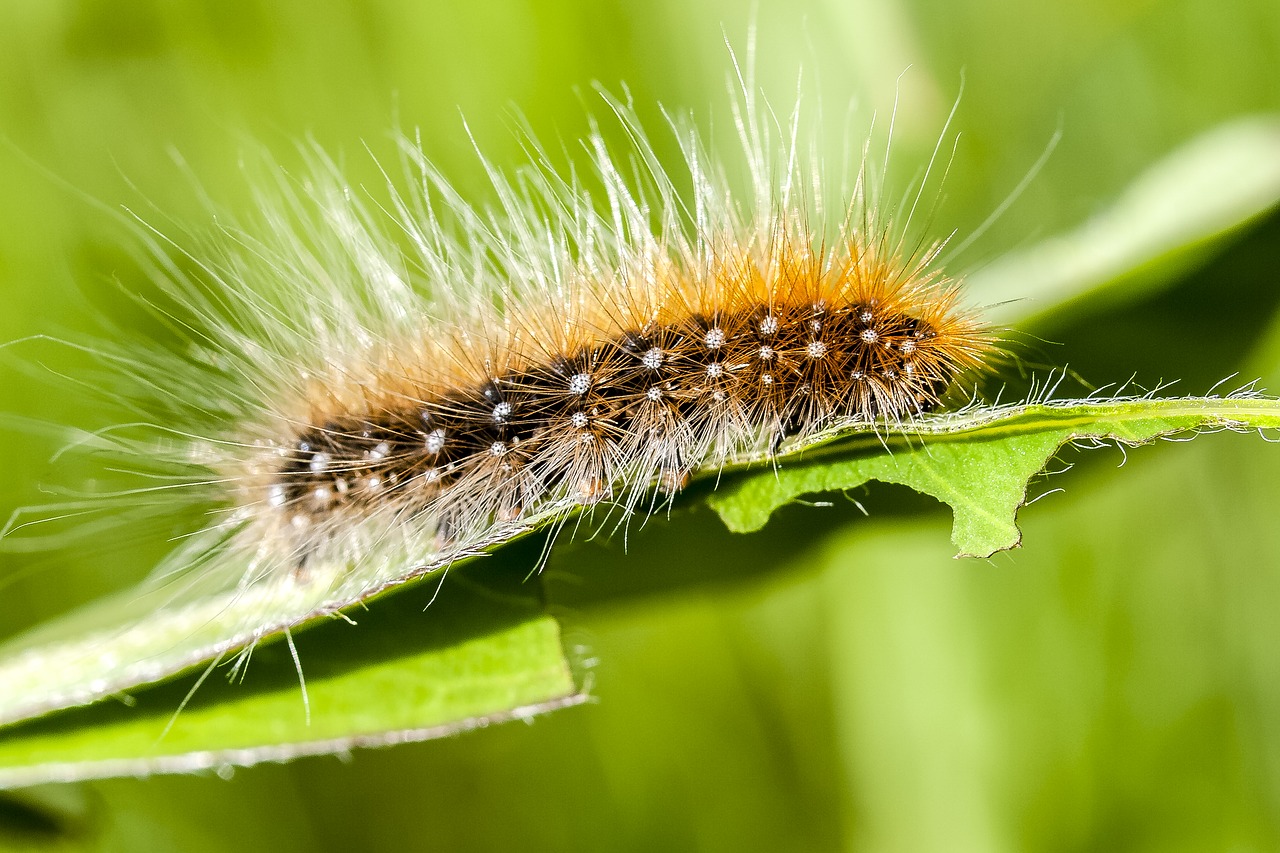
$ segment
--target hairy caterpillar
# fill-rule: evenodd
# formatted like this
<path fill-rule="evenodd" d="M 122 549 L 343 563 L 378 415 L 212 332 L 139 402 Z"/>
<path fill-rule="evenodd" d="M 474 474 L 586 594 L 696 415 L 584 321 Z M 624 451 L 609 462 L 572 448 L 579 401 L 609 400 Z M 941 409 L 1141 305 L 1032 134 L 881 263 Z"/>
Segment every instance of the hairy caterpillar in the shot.
<path fill-rule="evenodd" d="M 163 468 L 165 499 L 177 490 L 214 506 L 210 524 L 175 552 L 161 572 L 208 564 L 230 567 L 240 589 L 264 581 L 302 581 L 330 591 L 318 599 L 331 608 L 584 506 L 617 508 L 625 516 L 650 511 L 694 475 L 742 459 L 768 458 L 835 428 L 885 429 L 933 410 L 959 375 L 981 365 L 993 349 L 992 333 L 959 300 L 958 286 L 937 265 L 941 243 L 913 243 L 911 225 L 928 173 L 896 222 L 882 208 L 866 149 L 850 175 L 834 179 L 798 141 L 799 109 L 783 127 L 740 79 L 743 96 L 736 115 L 743 181 L 682 120 L 669 122 L 683 156 L 678 168 L 663 167 L 630 105 L 605 96 L 628 142 L 618 152 L 597 132 L 586 140 L 589 168 L 566 175 L 531 141 L 531 164 L 509 175 L 486 163 L 497 203 L 487 209 L 470 204 L 408 139 L 400 145 L 413 186 L 381 204 L 365 200 L 321 153 L 305 181 L 278 172 L 249 223 L 226 220 L 198 249 L 150 232 L 150 276 L 177 307 L 162 314 L 188 341 L 185 350 L 103 353 L 114 370 L 128 375 L 152 434 L 106 431 L 96 441 L 132 461 Z"/>

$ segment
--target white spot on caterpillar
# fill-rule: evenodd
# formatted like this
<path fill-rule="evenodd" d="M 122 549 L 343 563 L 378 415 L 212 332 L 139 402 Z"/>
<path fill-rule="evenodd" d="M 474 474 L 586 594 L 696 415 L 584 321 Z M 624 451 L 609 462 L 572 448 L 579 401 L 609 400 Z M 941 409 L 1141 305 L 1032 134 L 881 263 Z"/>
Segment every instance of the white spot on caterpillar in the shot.
<path fill-rule="evenodd" d="M 915 340 L 908 339 L 901 344 L 900 347 L 901 352 L 908 355 L 913 353 L 916 351 L 917 347 Z"/>
<path fill-rule="evenodd" d="M 663 392 L 658 386 L 651 386 L 646 392 L 646 398 L 652 402 L 659 402 L 663 397 Z"/>
<path fill-rule="evenodd" d="M 390 445 L 386 442 L 380 442 L 373 448 L 365 453 L 365 458 L 372 460 L 379 460 L 384 458 L 390 453 Z"/>
<path fill-rule="evenodd" d="M 664 359 L 664 353 L 659 347 L 653 347 L 646 352 L 642 358 L 642 363 L 644 367 L 650 370 L 657 370 L 662 366 Z"/>
<path fill-rule="evenodd" d="M 708 349 L 716 350 L 722 347 L 726 340 L 726 334 L 720 327 L 714 327 L 706 332 L 704 339 L 705 344 Z"/>
<path fill-rule="evenodd" d="M 571 377 L 568 388 L 570 394 L 577 396 L 585 395 L 590 389 L 592 381 L 592 376 L 588 373 L 580 373 Z"/>
<path fill-rule="evenodd" d="M 273 484 L 268 490 L 268 504 L 273 508 L 279 508 L 285 505 L 287 498 L 283 485 L 279 484 Z"/>
<path fill-rule="evenodd" d="M 767 345 L 765 346 L 761 346 L 758 354 L 761 361 L 768 361 L 773 359 L 775 352 L 773 348 Z"/>
<path fill-rule="evenodd" d="M 323 473 L 328 467 L 332 457 L 328 453 L 322 452 L 318 452 L 314 454 L 309 463 L 309 468 L 311 472 L 316 474 Z"/>
<path fill-rule="evenodd" d="M 507 402 L 501 402 L 494 407 L 492 411 L 492 418 L 495 423 L 502 424 L 508 421 L 513 411 L 513 405 Z"/>
<path fill-rule="evenodd" d="M 506 443 L 499 441 L 495 441 L 489 446 L 489 454 L 499 459 L 508 453 L 508 447 Z"/>
<path fill-rule="evenodd" d="M 760 333 L 767 336 L 772 336 L 780 329 L 780 323 L 778 318 L 771 314 L 760 320 L 759 327 Z"/>
<path fill-rule="evenodd" d="M 873 321 L 874 317 L 873 313 L 868 310 L 864 310 L 859 315 L 859 320 L 865 324 L 869 324 Z"/>
<path fill-rule="evenodd" d="M 446 440 L 446 431 L 443 429 L 435 429 L 426 436 L 424 444 L 425 450 L 430 454 L 438 454 L 444 447 Z"/>
<path fill-rule="evenodd" d="M 824 342 L 820 341 L 814 341 L 809 343 L 806 349 L 806 354 L 808 358 L 816 360 L 824 357 L 827 352 L 827 348 Z"/>
<path fill-rule="evenodd" d="M 588 417 L 585 413 L 579 411 L 573 413 L 570 419 L 573 426 L 578 429 L 583 429 L 587 427 L 590 421 Z"/>
<path fill-rule="evenodd" d="M 875 329 L 867 328 L 862 331 L 859 336 L 862 341 L 868 344 L 875 344 L 879 339 L 879 334 Z"/>
<path fill-rule="evenodd" d="M 772 374 L 766 373 L 762 374 L 760 378 L 762 383 L 767 386 L 772 385 L 774 378 Z"/>
<path fill-rule="evenodd" d="M 707 365 L 705 372 L 707 377 L 713 379 L 719 378 L 723 375 L 724 371 L 723 365 L 717 361 Z"/>

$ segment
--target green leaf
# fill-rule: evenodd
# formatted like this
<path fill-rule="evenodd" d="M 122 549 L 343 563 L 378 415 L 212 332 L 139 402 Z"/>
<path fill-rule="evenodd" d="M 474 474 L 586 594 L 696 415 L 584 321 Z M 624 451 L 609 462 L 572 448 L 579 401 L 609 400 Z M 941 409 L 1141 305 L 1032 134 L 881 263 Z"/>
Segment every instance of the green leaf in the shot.
<path fill-rule="evenodd" d="M 306 686 L 304 694 L 289 642 L 267 642 L 252 652 L 247 671 L 228 679 L 230 659 L 123 699 L 62 712 L 0 732 L 0 787 L 111 776 L 219 768 L 433 738 L 507 719 L 524 718 L 581 701 L 562 653 L 558 623 L 543 612 L 536 584 L 525 583 L 526 571 L 484 572 L 485 583 L 454 573 L 428 608 L 432 590 L 417 586 L 380 599 L 359 615 L 356 626 L 334 619 L 292 636 Z"/>
<path fill-rule="evenodd" d="M 356 628 L 333 619 L 297 636 L 311 712 L 309 720 L 288 643 L 255 637 L 252 672 L 242 685 L 208 677 L 236 646 L 227 637 L 197 679 L 192 701 L 184 704 L 193 676 L 144 690 L 124 704 L 100 703 L 11 728 L 0 739 L 0 784 L 193 769 L 258 762 L 431 737 L 581 701 L 560 647 L 559 631 L 526 575 L 537 559 L 531 549 L 508 549 L 503 558 L 454 569 L 440 601 L 422 613 L 428 594 L 420 584 L 375 601 Z M 730 472 L 708 501 L 732 531 L 759 529 L 775 509 L 803 494 L 852 488 L 873 479 L 906 485 L 950 504 L 956 517 L 953 538 L 962 554 L 984 556 L 1019 543 L 1015 512 L 1025 503 L 1028 483 L 1067 442 L 1087 440 L 1139 444 L 1164 436 L 1206 430 L 1280 429 L 1280 400 L 1237 397 L 1062 402 L 975 409 L 933 416 L 892 434 L 840 433 L 778 460 L 777 470 Z M 234 608 L 238 602 L 214 597 L 195 620 L 190 610 L 162 611 L 118 627 L 0 649 L 1 708 L 13 719 L 127 690 L 169 674 L 158 668 L 207 649 L 222 627 L 216 607 Z M 137 611 L 145 595 L 118 612 Z M 110 622 L 111 602 L 97 616 Z"/>
<path fill-rule="evenodd" d="M 1128 399 L 1104 402 L 1078 401 L 979 409 L 931 420 L 898 434 L 879 436 L 858 435 L 828 444 L 779 466 L 777 471 L 736 481 L 707 498 L 731 531 L 748 532 L 762 527 L 774 510 L 804 494 L 848 490 L 873 480 L 905 485 L 943 501 L 954 510 L 953 541 L 962 555 L 983 557 L 1021 544 L 1015 514 L 1025 504 L 1028 483 L 1067 442 L 1105 440 L 1134 446 L 1165 436 L 1205 429 L 1267 429 L 1280 427 L 1280 401 L 1247 397 L 1235 398 Z"/>

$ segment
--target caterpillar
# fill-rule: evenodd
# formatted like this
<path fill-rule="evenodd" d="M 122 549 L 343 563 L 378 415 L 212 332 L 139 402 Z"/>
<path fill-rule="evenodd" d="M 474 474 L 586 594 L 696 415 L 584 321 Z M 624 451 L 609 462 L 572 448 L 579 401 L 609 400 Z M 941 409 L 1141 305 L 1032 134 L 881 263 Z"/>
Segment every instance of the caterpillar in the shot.
<path fill-rule="evenodd" d="M 995 339 L 937 262 L 944 243 L 912 242 L 911 223 L 926 177 L 898 223 L 882 209 L 866 146 L 851 175 L 837 181 L 797 141 L 800 110 L 782 127 L 742 79 L 736 116 L 738 158 L 715 155 L 687 120 L 668 119 L 681 154 L 677 168 L 663 166 L 631 104 L 603 95 L 626 141 L 619 152 L 597 128 L 585 141 L 589 166 L 577 172 L 558 171 L 534 141 L 529 164 L 508 173 L 483 160 L 496 201 L 485 208 L 469 202 L 407 136 L 398 145 L 410 186 L 377 203 L 351 187 L 324 153 L 311 150 L 312 172 L 301 181 L 277 170 L 247 223 L 226 218 L 192 248 L 155 230 L 147 236 L 149 277 L 177 308 L 160 313 L 186 340 L 186 347 L 104 356 L 138 396 L 137 407 L 156 428 L 140 440 L 107 433 L 99 437 L 119 454 L 165 467 L 172 486 L 214 506 L 209 521 L 162 569 L 215 561 L 237 566 L 242 587 L 267 579 L 327 579 L 339 601 L 476 551 L 536 522 L 561 520 L 581 509 L 607 507 L 628 516 L 652 512 L 696 475 L 742 459 L 771 458 L 835 428 L 887 429 L 930 412 L 960 376 L 984 365 Z"/>
<path fill-rule="evenodd" d="M 807 436 L 833 424 L 899 420 L 933 409 L 958 372 L 976 363 L 980 330 L 953 306 L 954 291 L 937 291 L 926 257 L 909 269 L 850 234 L 834 248 L 814 251 L 784 231 L 761 249 L 707 258 L 696 266 L 661 259 L 624 275 L 613 270 L 608 288 L 598 288 L 593 276 L 571 271 L 560 300 L 512 305 L 467 324 L 488 334 L 451 330 L 406 358 L 403 344 L 368 365 L 357 398 L 338 396 L 327 377 L 319 401 L 298 399 L 310 412 L 264 443 L 265 455 L 251 461 L 274 524 L 301 531 L 300 560 L 315 544 L 311 530 L 342 527 L 351 516 L 387 509 L 410 524 L 425 517 L 442 547 L 479 538 L 491 526 L 547 505 L 596 504 L 622 488 L 631 509 L 653 483 L 674 492 L 697 470 L 752 449 L 775 448 L 787 435 Z M 245 502 L 260 505 L 264 499 L 250 491 Z"/>

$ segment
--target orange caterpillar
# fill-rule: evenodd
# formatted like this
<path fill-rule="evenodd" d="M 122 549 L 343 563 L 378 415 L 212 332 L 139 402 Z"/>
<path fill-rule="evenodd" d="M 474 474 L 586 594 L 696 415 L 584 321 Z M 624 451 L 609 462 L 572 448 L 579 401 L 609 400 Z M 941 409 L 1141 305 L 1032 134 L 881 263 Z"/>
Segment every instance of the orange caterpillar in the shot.
<path fill-rule="evenodd" d="M 171 559 L 186 566 L 212 559 L 237 567 L 242 584 L 266 577 L 328 577 L 337 603 L 436 566 L 581 506 L 605 503 L 629 514 L 654 505 L 697 473 L 737 460 L 771 457 L 831 428 L 887 429 L 932 410 L 960 374 L 982 365 L 993 344 L 988 329 L 958 302 L 958 287 L 937 268 L 938 244 L 907 243 L 914 203 L 899 225 L 881 210 L 863 161 L 843 183 L 797 145 L 798 114 L 788 132 L 764 120 L 747 84 L 737 117 L 741 158 L 710 157 L 699 136 L 678 120 L 670 122 L 684 155 L 679 169 L 662 166 L 629 106 L 606 98 L 628 142 L 615 151 L 597 134 L 586 140 L 591 165 L 570 176 L 554 170 L 532 142 L 532 164 L 508 174 L 487 165 L 497 203 L 480 209 L 460 196 L 411 141 L 401 145 L 412 189 L 368 205 L 322 154 L 304 184 L 278 173 L 249 223 L 220 219 L 221 229 L 183 266 L 172 261 L 173 244 L 157 241 L 152 255 L 155 279 L 189 311 L 190 348 L 113 360 L 132 367 L 163 429 L 182 441 L 124 449 L 136 458 L 168 455 L 188 493 L 222 505 L 213 524 Z"/>
<path fill-rule="evenodd" d="M 852 240 L 823 255 L 783 241 L 756 255 L 717 259 L 714 269 L 690 270 L 671 264 L 624 283 L 612 279 L 605 288 L 585 277 L 574 283 L 582 292 L 561 306 L 534 304 L 509 307 L 476 326 L 488 334 L 456 334 L 407 358 L 397 349 L 394 368 L 361 385 L 362 398 L 353 401 L 324 396 L 294 428 L 274 442 L 265 477 L 269 506 L 300 529 L 335 516 L 392 503 L 409 517 L 431 517 L 443 543 L 466 531 L 568 499 L 593 505 L 625 487 L 634 500 L 655 482 L 673 491 L 696 469 L 835 424 L 898 421 L 932 409 L 958 372 L 978 364 L 984 342 L 981 326 L 955 306 L 956 290 L 940 283 L 927 255 L 908 267 Z"/>

